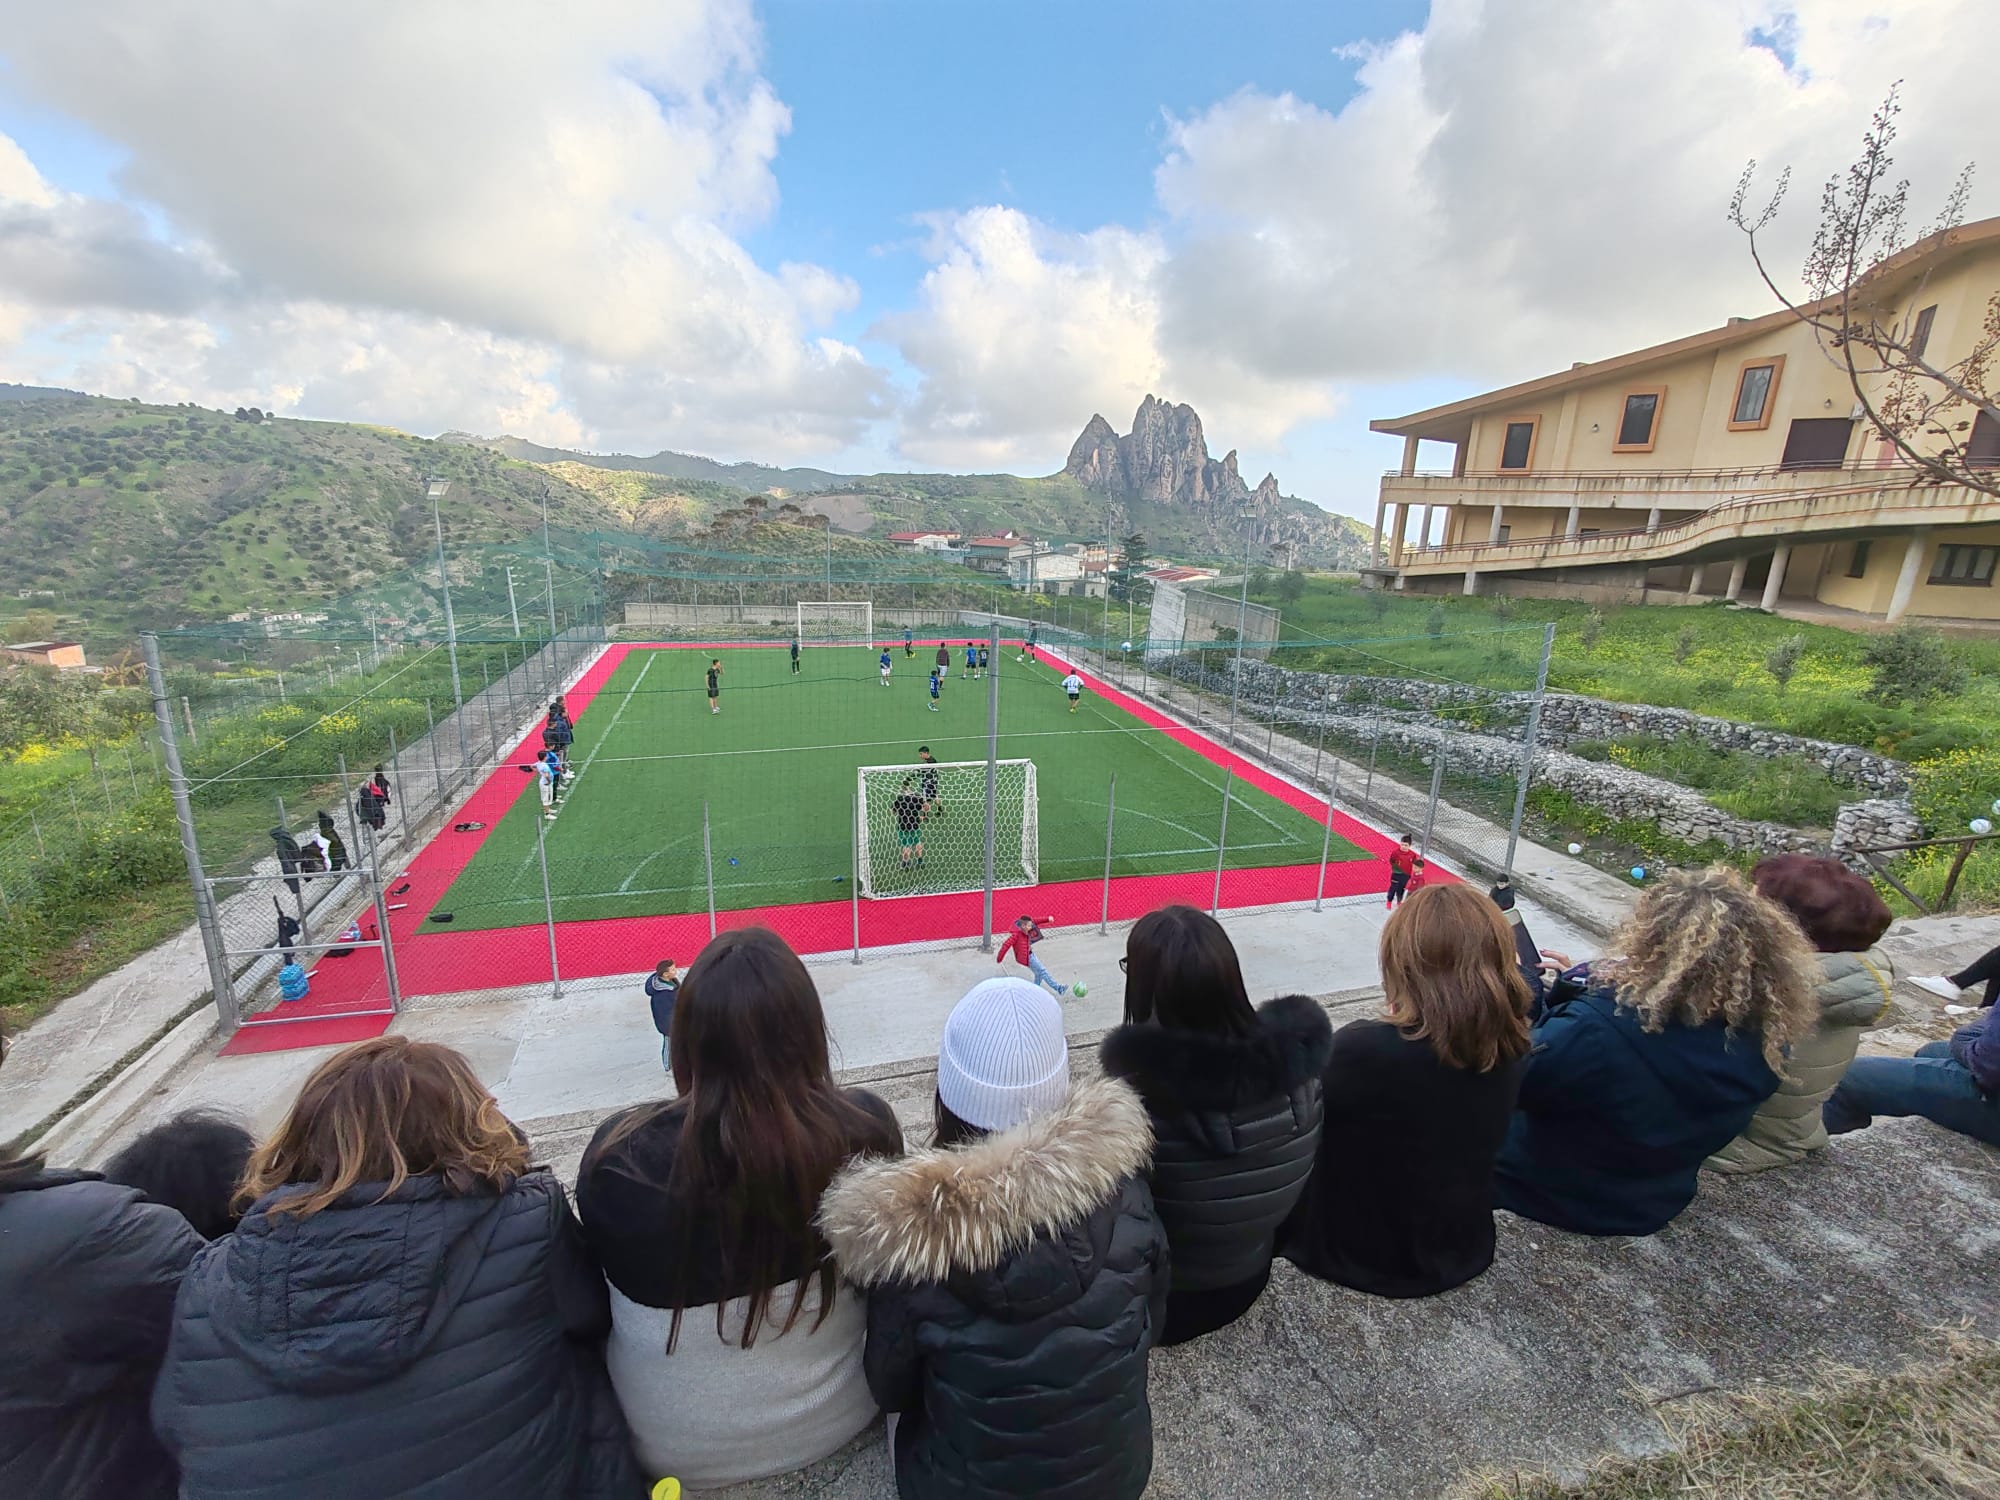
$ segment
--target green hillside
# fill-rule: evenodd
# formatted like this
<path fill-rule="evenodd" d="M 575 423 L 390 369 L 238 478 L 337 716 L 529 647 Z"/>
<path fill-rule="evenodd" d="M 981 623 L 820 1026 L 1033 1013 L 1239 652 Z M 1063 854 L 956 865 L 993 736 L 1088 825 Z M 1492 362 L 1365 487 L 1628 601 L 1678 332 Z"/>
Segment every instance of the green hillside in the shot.
<path fill-rule="evenodd" d="M 156 406 L 86 397 L 0 402 L 0 591 L 49 591 L 62 614 L 87 616 L 91 638 L 117 641 L 141 624 L 168 626 L 247 610 L 310 609 L 427 560 L 434 546 L 430 509 L 418 487 L 425 473 L 453 479 L 442 513 L 447 551 L 520 538 L 539 526 L 545 489 L 552 523 L 571 531 L 624 530 L 663 536 L 684 532 L 742 495 L 726 486 L 646 478 L 640 493 L 614 492 L 582 475 L 557 473 L 479 448 L 444 444 L 366 425 L 246 418 L 189 406 Z"/>

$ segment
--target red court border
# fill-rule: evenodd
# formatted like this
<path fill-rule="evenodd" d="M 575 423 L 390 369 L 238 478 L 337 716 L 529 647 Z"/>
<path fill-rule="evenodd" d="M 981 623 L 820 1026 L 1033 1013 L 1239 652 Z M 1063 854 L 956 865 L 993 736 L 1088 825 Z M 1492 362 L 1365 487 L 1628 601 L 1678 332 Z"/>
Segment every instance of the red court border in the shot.
<path fill-rule="evenodd" d="M 400 987 L 407 994 L 437 994 L 548 982 L 549 953 L 546 924 L 461 932 L 425 921 L 516 800 L 534 792 L 516 768 L 540 749 L 539 722 L 468 797 L 404 871 L 387 879 L 400 909 L 389 914 Z M 381 1007 L 383 980 L 377 950 L 360 950 L 345 958 L 320 963 L 309 997 L 246 1021 L 222 1052 L 228 1056 L 354 1041 L 383 1033 L 394 1015 Z M 643 972 L 664 952 L 687 962 L 710 938 L 706 912 L 679 915 L 563 920 L 556 927 L 557 959 L 565 981 Z M 1327 817 L 1327 803 L 1128 695 L 1060 654 L 1042 647 L 1040 657 L 1076 670 L 1091 691 L 1263 792 L 1317 820 Z M 972 893 L 861 902 L 863 949 L 981 935 L 984 895 Z M 771 926 L 803 953 L 846 952 L 852 948 L 853 917 L 849 896 L 837 900 L 718 911 L 717 930 L 754 925 Z M 1109 918 L 1125 922 L 1172 901 L 1207 907 L 1215 890 L 1213 870 L 1161 875 L 1112 877 Z M 1098 921 L 1102 909 L 1104 882 L 1094 878 L 1013 889 L 996 898 L 996 925 L 1016 906 L 1065 926 Z M 1320 866 L 1316 863 L 1223 871 L 1222 908 L 1308 901 L 1318 890 Z M 610 645 L 564 694 L 574 715 L 582 715 L 632 651 L 783 646 L 749 641 Z M 1339 899 L 1383 890 L 1386 880 L 1382 864 L 1374 859 L 1328 862 L 1323 895 Z M 1335 834 L 1372 855 L 1386 856 L 1394 841 L 1336 809 L 1331 814 Z M 468 833 L 451 833 L 451 825 L 471 821 L 485 826 Z M 365 935 L 373 936 L 373 915 L 364 918 Z"/>

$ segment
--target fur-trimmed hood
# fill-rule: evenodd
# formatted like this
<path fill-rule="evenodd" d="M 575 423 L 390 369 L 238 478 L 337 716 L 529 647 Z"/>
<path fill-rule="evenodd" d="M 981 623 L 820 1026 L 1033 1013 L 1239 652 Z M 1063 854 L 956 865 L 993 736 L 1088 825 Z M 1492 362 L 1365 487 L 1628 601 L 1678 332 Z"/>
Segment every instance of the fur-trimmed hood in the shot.
<path fill-rule="evenodd" d="M 844 1276 L 864 1287 L 894 1281 L 917 1283 L 941 1281 L 954 1274 L 990 1271 L 1044 1233 L 1056 1233 L 1077 1225 L 1119 1194 L 1122 1184 L 1147 1167 L 1154 1137 L 1144 1106 L 1131 1088 L 1112 1078 L 1076 1084 L 1062 1107 L 1003 1133 L 957 1148 L 920 1150 L 899 1159 L 863 1159 L 838 1174 L 822 1198 L 818 1221 Z"/>
<path fill-rule="evenodd" d="M 1225 1037 L 1150 1024 L 1124 1024 L 1106 1035 L 1100 1053 L 1105 1072 L 1130 1082 L 1156 1114 L 1181 1111 L 1229 1111 L 1284 1096 L 1322 1075 L 1332 1054 L 1332 1028 L 1324 1010 L 1310 998 L 1294 995 L 1270 1001 L 1258 1008 L 1256 1031 L 1245 1037 Z"/>

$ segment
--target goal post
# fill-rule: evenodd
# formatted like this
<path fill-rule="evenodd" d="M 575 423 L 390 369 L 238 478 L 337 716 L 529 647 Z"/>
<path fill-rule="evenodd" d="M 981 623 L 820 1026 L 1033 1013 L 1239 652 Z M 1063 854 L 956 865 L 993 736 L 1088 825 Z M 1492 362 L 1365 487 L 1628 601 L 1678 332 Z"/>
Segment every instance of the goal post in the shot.
<path fill-rule="evenodd" d="M 857 773 L 859 894 L 870 899 L 969 892 L 984 890 L 987 761 L 861 766 Z M 1039 883 L 1038 785 L 1034 761 L 1001 759 L 996 766 L 994 883 L 997 889 L 1030 886 Z"/>
<path fill-rule="evenodd" d="M 800 642 L 873 642 L 874 636 L 872 600 L 852 601 L 811 601 L 799 600 L 794 602 L 797 613 L 796 632 Z"/>

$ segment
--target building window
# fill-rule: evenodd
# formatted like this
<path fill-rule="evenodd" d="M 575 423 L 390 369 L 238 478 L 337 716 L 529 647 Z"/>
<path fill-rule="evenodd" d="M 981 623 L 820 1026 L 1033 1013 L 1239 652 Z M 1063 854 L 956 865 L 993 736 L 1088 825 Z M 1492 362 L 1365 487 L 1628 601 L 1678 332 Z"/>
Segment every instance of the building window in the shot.
<path fill-rule="evenodd" d="M 1531 468 L 1538 431 L 1539 417 L 1508 421 L 1505 427 L 1499 467 L 1502 471 L 1522 471 Z"/>
<path fill-rule="evenodd" d="M 2000 548 L 1985 546 L 1942 545 L 1938 549 L 1928 581 L 1932 585 L 1983 587 L 1990 586 L 1996 562 L 2000 557 Z"/>
<path fill-rule="evenodd" d="M 1621 417 L 1613 449 L 1615 453 L 1651 452 L 1655 445 L 1658 423 L 1665 392 L 1663 387 L 1637 389 L 1626 392 L 1623 398 Z"/>
<path fill-rule="evenodd" d="M 1849 418 L 1812 418 L 1795 420 L 1790 424 L 1780 466 L 1784 470 L 1835 469 L 1843 466 L 1855 423 Z"/>
<path fill-rule="evenodd" d="M 1980 410 L 1975 415 L 1972 427 L 1965 446 L 1965 462 L 1968 467 L 1981 468 L 2000 468 L 2000 423 L 1984 410 Z"/>
<path fill-rule="evenodd" d="M 1869 561 L 1870 551 L 1870 540 L 1860 539 L 1853 543 L 1849 564 L 1846 571 L 1846 576 L 1851 579 L 1860 579 L 1865 577 Z"/>
<path fill-rule="evenodd" d="M 1920 310 L 1916 315 L 1909 341 L 1909 358 L 1922 359 L 1926 351 L 1937 307 L 1935 303 Z"/>
<path fill-rule="evenodd" d="M 1762 430 L 1768 427 L 1775 403 L 1775 396 L 1786 358 L 1781 355 L 1749 359 L 1740 367 L 1728 427 L 1730 431 Z"/>
<path fill-rule="evenodd" d="M 1499 530 L 1497 542 L 1503 544 L 1507 542 L 1511 539 L 1511 523 L 1503 523 Z"/>

